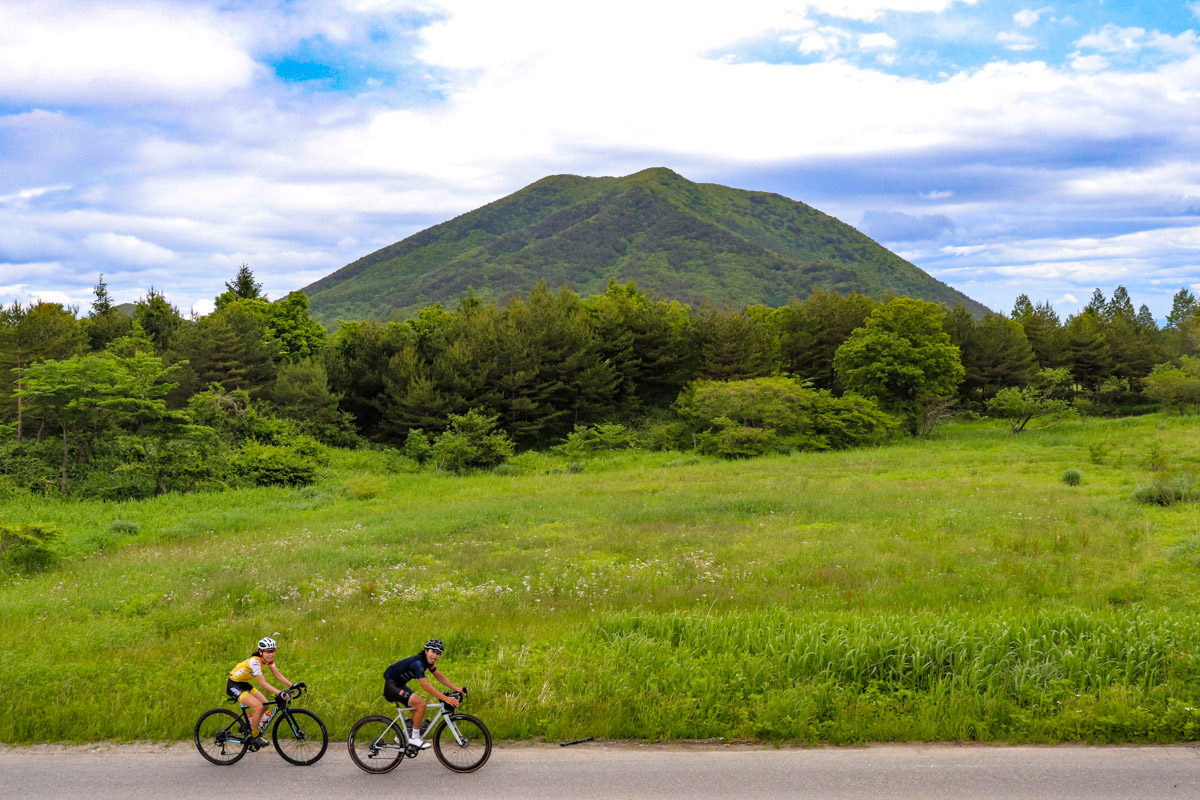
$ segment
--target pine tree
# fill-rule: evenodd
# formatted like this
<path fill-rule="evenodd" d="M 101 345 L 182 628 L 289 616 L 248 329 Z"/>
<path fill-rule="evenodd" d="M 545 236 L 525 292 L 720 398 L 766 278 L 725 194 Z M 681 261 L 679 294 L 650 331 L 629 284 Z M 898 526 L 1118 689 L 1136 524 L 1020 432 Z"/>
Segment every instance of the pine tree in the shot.
<path fill-rule="evenodd" d="M 1166 319 L 1168 328 L 1182 329 L 1195 318 L 1200 307 L 1195 296 L 1185 287 L 1180 289 L 1174 296 L 1171 310 Z"/>
<path fill-rule="evenodd" d="M 232 292 L 235 299 L 245 300 L 266 299 L 261 292 L 262 284 L 256 280 L 247 264 L 243 263 L 240 267 L 233 281 L 224 283 L 228 292 Z"/>
<path fill-rule="evenodd" d="M 1056 368 L 1065 365 L 1068 360 L 1064 335 L 1059 317 L 1047 300 L 1033 306 L 1026 295 L 1021 295 L 1014 307 L 1013 320 L 1021 324 L 1040 368 Z"/>
<path fill-rule="evenodd" d="M 1137 317 L 1127 291 L 1124 286 L 1119 285 L 1114 291 L 1111 299 L 1105 307 L 1105 317 L 1106 321 L 1122 320 L 1132 325 Z"/>
<path fill-rule="evenodd" d="M 160 353 L 166 351 L 171 345 L 172 338 L 183 323 L 183 319 L 177 308 L 168 302 L 163 293 L 151 287 L 147 295 L 136 303 L 133 317 L 140 325 Z"/>
<path fill-rule="evenodd" d="M 988 400 L 1002 388 L 1027 384 L 1032 378 L 1036 365 L 1034 354 L 1021 324 L 998 314 L 989 313 L 975 325 L 969 338 L 964 343 L 959 343 L 965 376 L 959 392 L 962 397 L 977 400 Z"/>
<path fill-rule="evenodd" d="M 1071 363 L 1072 376 L 1076 382 L 1090 389 L 1096 389 L 1113 371 L 1113 358 L 1105 337 L 1100 314 L 1090 309 L 1070 319 L 1066 327 L 1067 349 Z"/>
<path fill-rule="evenodd" d="M 94 317 L 108 313 L 112 308 L 111 298 L 106 284 L 103 279 L 103 274 L 100 274 L 98 282 L 94 288 L 95 299 L 92 304 L 92 311 L 91 316 Z"/>
<path fill-rule="evenodd" d="M 776 338 L 763 322 L 742 311 L 730 308 L 722 310 L 706 305 L 697 313 L 696 325 L 701 344 L 701 361 L 697 377 L 719 380 L 737 380 L 767 376 L 772 373 L 778 352 L 778 344 Z"/>
<path fill-rule="evenodd" d="M 776 312 L 779 318 L 779 343 L 782 368 L 790 374 L 812 381 L 814 386 L 841 393 L 842 387 L 833 365 L 835 353 L 855 329 L 860 327 L 877 304 L 872 298 L 853 292 L 846 295 L 817 289 L 803 300 L 796 300 Z"/>
<path fill-rule="evenodd" d="M 112 342 L 130 334 L 133 324 L 133 318 L 113 306 L 107 286 L 101 273 L 98 284 L 94 288 L 95 299 L 92 304 L 92 311 L 90 316 L 81 321 L 87 337 L 90 350 L 94 352 L 102 351 Z"/>

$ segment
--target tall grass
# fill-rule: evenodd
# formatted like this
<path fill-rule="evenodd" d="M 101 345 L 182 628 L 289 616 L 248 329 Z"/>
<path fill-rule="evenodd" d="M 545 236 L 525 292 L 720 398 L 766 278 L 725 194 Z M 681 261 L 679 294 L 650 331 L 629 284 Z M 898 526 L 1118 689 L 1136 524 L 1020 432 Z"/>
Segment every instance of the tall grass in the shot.
<path fill-rule="evenodd" d="M 568 709 L 555 717 L 582 720 L 562 730 L 565 736 L 598 727 L 608 735 L 708 738 L 712 737 L 854 741 L 869 739 L 1002 739 L 1028 741 L 1147 739 L 1165 741 L 1191 737 L 1200 727 L 1200 663 L 1192 654 L 1200 643 L 1200 630 L 1180 614 L 1064 611 L 978 616 L 964 614 L 862 615 L 760 610 L 719 615 L 620 613 L 597 618 L 564 648 L 574 652 L 553 669 L 555 696 Z M 614 713 L 597 718 L 592 709 L 602 707 Z"/>
<path fill-rule="evenodd" d="M 1176 417 L 1074 423 L 1015 437 L 987 422 L 950 426 L 930 441 L 904 442 L 885 448 L 728 462 L 670 454 L 626 453 L 586 461 L 573 473 L 554 455 L 523 454 L 505 474 L 449 475 L 411 472 L 384 452 L 337 452 L 327 475 L 306 490 L 256 489 L 128 503 L 67 503 L 39 497 L 5 501 L 0 521 L 56 524 L 68 532 L 64 562 L 48 573 L 0 577 L 0 742 L 186 738 L 198 712 L 219 702 L 225 674 L 263 634 L 279 638 L 282 671 L 313 686 L 310 704 L 340 737 L 357 716 L 387 707 L 379 697 L 382 669 L 437 634 L 449 642 L 444 671 L 476 691 L 468 703 L 503 737 L 755 738 L 837 742 L 906 739 L 1166 741 L 1196 738 L 1193 707 L 1200 707 L 1192 620 L 1200 607 L 1198 506 L 1138 504 L 1133 492 L 1163 470 L 1192 468 L 1196 428 Z M 1069 488 L 1060 481 L 1064 470 L 1087 462 L 1088 480 Z"/>

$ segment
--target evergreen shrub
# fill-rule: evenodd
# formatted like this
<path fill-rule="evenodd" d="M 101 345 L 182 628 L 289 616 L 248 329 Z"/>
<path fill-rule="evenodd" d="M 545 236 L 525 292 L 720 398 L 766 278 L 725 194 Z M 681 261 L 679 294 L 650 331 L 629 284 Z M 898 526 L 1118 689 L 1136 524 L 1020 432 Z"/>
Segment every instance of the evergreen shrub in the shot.
<path fill-rule="evenodd" d="M 34 572 L 46 569 L 54 565 L 61 557 L 55 545 L 64 538 L 64 531 L 53 525 L 0 524 L 0 559 L 4 564 L 21 572 Z"/>

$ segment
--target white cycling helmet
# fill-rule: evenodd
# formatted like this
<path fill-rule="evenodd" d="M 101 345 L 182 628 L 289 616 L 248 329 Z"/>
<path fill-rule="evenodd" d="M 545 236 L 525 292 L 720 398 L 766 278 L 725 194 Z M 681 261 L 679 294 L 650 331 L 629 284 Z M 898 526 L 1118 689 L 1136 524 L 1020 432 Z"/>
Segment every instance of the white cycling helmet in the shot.
<path fill-rule="evenodd" d="M 278 648 L 274 639 L 270 637 L 263 637 L 258 643 L 258 649 L 263 650 L 274 650 Z"/>

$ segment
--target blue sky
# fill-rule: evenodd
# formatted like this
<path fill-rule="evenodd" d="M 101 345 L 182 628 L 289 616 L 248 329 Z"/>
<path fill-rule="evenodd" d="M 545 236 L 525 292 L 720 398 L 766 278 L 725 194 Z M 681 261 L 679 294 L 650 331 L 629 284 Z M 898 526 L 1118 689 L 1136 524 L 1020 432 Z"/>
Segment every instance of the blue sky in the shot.
<path fill-rule="evenodd" d="M 87 306 L 100 272 L 119 301 L 133 301 L 155 286 L 184 310 L 206 311 L 240 264 L 248 263 L 274 298 L 426 227 L 510 193 L 548 174 L 618 175 L 665 165 L 692 179 L 784 194 L 851 223 L 937 277 L 997 310 L 1008 310 L 1020 292 L 1073 314 L 1098 286 L 1108 295 L 1119 283 L 1161 318 L 1178 288 L 1200 286 L 1200 1 L 1028 3 L 986 0 L 742 0 L 736 3 L 526 0 L 332 0 L 102 3 L 11 0 L 0 4 L 0 301 L 44 299 Z"/>

